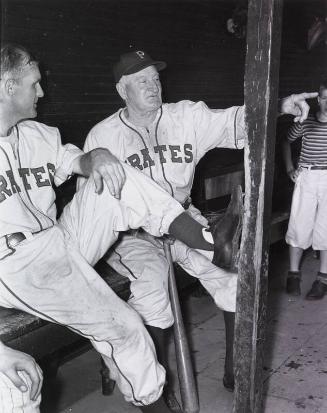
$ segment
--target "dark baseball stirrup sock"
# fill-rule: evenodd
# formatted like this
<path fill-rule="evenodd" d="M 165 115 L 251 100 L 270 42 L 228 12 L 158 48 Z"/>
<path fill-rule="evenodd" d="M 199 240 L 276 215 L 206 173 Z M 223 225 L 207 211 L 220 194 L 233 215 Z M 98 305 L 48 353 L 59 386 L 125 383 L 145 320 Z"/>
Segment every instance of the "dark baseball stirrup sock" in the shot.
<path fill-rule="evenodd" d="M 151 337 L 154 343 L 156 350 L 158 362 L 165 368 L 166 372 L 166 382 L 164 387 L 162 396 L 167 406 L 171 412 L 182 413 L 182 411 L 178 401 L 175 395 L 172 384 L 174 375 L 169 365 L 168 360 L 168 345 L 169 337 L 172 333 L 173 329 L 171 327 L 164 329 L 148 325 L 145 326 Z"/>
<path fill-rule="evenodd" d="M 169 337 L 172 332 L 172 328 L 163 329 L 149 325 L 145 325 L 145 326 L 151 337 L 154 343 L 156 350 L 158 362 L 165 368 L 166 372 L 167 377 L 168 363 L 168 345 Z"/>
<path fill-rule="evenodd" d="M 171 411 L 167 406 L 164 401 L 162 395 L 157 401 L 149 405 L 145 406 L 139 407 L 142 412 L 147 413 L 171 413 Z"/>
<path fill-rule="evenodd" d="M 183 242 L 191 248 L 212 251 L 214 250 L 214 244 L 209 242 L 204 238 L 203 234 L 203 230 L 206 229 L 205 227 L 196 221 L 185 212 L 176 217 L 170 225 L 169 230 L 169 234 L 175 238 Z"/>

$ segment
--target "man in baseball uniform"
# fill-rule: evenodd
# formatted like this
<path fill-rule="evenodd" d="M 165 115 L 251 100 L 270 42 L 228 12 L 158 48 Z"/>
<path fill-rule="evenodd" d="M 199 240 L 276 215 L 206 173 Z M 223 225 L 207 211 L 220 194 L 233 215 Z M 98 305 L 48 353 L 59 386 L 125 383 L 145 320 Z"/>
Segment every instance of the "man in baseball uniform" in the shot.
<path fill-rule="evenodd" d="M 196 165 L 205 153 L 216 147 L 234 148 L 238 149 L 243 148 L 246 135 L 244 116 L 244 107 L 232 107 L 224 110 L 208 108 L 204 102 L 194 102 L 186 100 L 171 104 L 162 103 L 159 71 L 167 67 L 165 62 L 153 60 L 146 52 L 140 50 L 123 54 L 114 66 L 114 76 L 118 93 L 125 103 L 124 107 L 92 128 L 85 143 L 84 150 L 88 151 L 98 147 L 106 148 L 119 159 L 139 170 L 161 186 L 185 208 L 188 214 L 206 227 L 207 221 L 191 203 L 190 195 Z M 162 242 L 144 231 L 124 234 L 107 255 L 107 262 L 119 272 L 130 279 L 132 295 L 128 302 L 142 317 L 155 343 L 159 360 L 167 368 L 164 345 L 169 329 L 174 322 L 169 300 L 167 284 L 168 264 L 163 251 Z M 194 250 L 178 240 L 171 247 L 174 261 L 191 275 L 199 279 L 202 284 L 213 298 L 217 306 L 223 310 L 226 329 L 226 353 L 223 383 L 228 390 L 234 390 L 233 355 L 234 318 L 236 299 L 237 275 L 216 266 L 212 261 L 212 252 Z M 281 102 L 283 111 L 296 114 L 294 100 L 289 98 Z M 299 100 L 301 107 L 304 98 L 312 96 L 303 95 Z"/>
<path fill-rule="evenodd" d="M 121 163 L 105 149 L 95 149 L 86 154 L 72 144 L 62 145 L 58 129 L 28 119 L 36 117 L 38 99 L 42 97 L 41 78 L 38 65 L 27 50 L 20 46 L 6 44 L 1 50 L 0 113 L 0 306 L 20 309 L 52 322 L 66 326 L 75 332 L 89 339 L 94 347 L 101 355 L 127 401 L 139 406 L 142 411 L 161 413 L 170 412 L 161 397 L 165 380 L 165 370 L 157 361 L 154 345 L 139 316 L 128 304 L 122 301 L 98 275 L 92 267 L 118 238 L 119 232 L 140 227 L 156 238 L 168 233 L 195 248 L 213 250 L 213 237 L 205 228 L 189 217 L 180 204 L 152 180 L 130 166 Z M 56 218 L 55 195 L 52 185 L 59 185 L 73 174 L 79 174 L 89 178 L 66 207 L 58 222 Z M 26 406 L 17 406 L 17 412 L 23 412 Z"/>

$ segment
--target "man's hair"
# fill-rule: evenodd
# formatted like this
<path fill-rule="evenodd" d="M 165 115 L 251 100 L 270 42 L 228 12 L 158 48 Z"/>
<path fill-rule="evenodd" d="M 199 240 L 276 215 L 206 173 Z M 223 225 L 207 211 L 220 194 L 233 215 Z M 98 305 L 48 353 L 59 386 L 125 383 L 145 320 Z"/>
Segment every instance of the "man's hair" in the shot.
<path fill-rule="evenodd" d="M 128 81 L 126 75 L 123 75 L 120 79 L 117 84 L 118 84 L 118 83 L 122 85 L 120 86 L 126 87 L 126 85 Z"/>
<path fill-rule="evenodd" d="M 33 64 L 38 65 L 38 63 L 27 49 L 22 46 L 13 43 L 8 43 L 1 47 L 0 73 L 1 79 L 8 76 L 8 77 L 19 78 L 28 65 L 32 65 Z"/>
<path fill-rule="evenodd" d="M 327 78 L 325 78 L 320 81 L 319 92 L 319 96 L 321 96 L 322 91 L 327 89 Z"/>

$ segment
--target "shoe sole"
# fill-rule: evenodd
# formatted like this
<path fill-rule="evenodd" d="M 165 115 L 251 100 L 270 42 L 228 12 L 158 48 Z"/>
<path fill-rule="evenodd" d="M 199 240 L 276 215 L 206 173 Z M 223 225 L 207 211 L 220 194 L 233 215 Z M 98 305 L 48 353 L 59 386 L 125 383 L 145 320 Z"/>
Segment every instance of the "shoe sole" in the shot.
<path fill-rule="evenodd" d="M 320 300 L 324 298 L 324 295 L 320 297 L 314 297 L 306 296 L 305 299 L 309 301 L 315 301 Z"/>

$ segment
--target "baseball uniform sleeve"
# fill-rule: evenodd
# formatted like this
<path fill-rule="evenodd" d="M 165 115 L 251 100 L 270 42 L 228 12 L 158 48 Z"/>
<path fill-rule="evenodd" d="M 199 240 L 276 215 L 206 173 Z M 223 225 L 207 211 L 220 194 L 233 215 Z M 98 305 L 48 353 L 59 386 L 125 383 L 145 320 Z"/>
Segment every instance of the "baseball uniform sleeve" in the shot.
<path fill-rule="evenodd" d="M 247 135 L 246 130 L 244 116 L 244 106 L 236 106 L 225 109 L 211 109 L 203 102 L 198 102 L 196 103 L 190 102 L 190 109 L 191 109 L 198 150 L 200 158 L 208 151 L 216 147 L 220 147 L 236 149 L 242 149 L 244 146 L 244 141 Z"/>
<path fill-rule="evenodd" d="M 54 177 L 54 182 L 56 186 L 60 185 L 68 179 L 69 179 L 72 174 L 73 163 L 76 158 L 84 154 L 84 152 L 74 145 L 70 144 L 62 145 L 60 134 L 57 129 L 57 152 L 56 165 L 56 169 Z"/>

